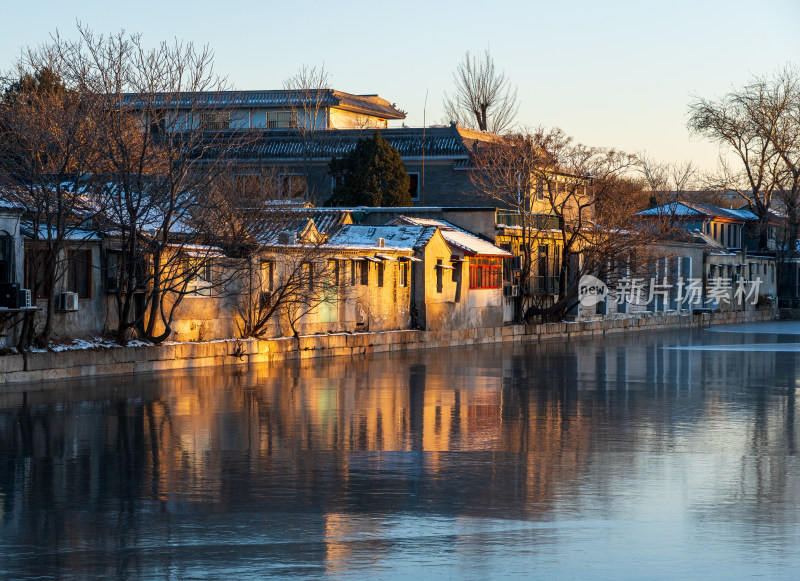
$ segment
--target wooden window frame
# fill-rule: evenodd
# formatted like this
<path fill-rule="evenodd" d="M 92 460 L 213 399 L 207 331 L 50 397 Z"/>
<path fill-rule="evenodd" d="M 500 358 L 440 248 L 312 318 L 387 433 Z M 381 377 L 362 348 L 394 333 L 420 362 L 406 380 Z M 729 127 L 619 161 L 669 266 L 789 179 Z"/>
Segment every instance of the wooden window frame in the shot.
<path fill-rule="evenodd" d="M 399 272 L 398 279 L 399 277 L 399 282 L 398 286 L 403 287 L 408 286 L 408 280 L 409 264 L 406 262 L 402 262 L 398 264 Z"/>
<path fill-rule="evenodd" d="M 470 280 L 469 289 L 498 289 L 502 287 L 502 267 L 503 259 L 499 257 L 470 257 Z"/>
<path fill-rule="evenodd" d="M 69 291 L 78 294 L 78 298 L 85 300 L 92 299 L 93 295 L 93 256 L 92 249 L 88 248 L 82 249 L 68 249 L 68 261 L 67 286 Z M 79 278 L 85 268 L 87 294 L 81 294 L 80 289 Z M 78 255 L 84 255 L 88 258 L 78 258 Z"/>

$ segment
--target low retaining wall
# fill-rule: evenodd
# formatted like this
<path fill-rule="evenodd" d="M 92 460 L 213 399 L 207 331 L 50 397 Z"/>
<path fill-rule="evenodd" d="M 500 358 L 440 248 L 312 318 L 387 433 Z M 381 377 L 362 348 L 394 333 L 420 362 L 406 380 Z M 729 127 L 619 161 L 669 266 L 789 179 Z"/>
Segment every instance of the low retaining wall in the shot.
<path fill-rule="evenodd" d="M 265 340 L 230 340 L 194 343 L 176 343 L 164 345 L 29 353 L 26 370 L 22 354 L 0 356 L 0 383 L 26 383 L 94 376 L 126 374 L 214 366 L 280 362 L 285 360 L 335 356 L 351 356 L 392 351 L 459 346 L 500 342 L 566 339 L 631 331 L 704 326 L 738 322 L 771 320 L 774 316 L 770 310 L 757 312 L 713 313 L 690 315 L 668 314 L 648 314 L 638 317 L 529 325 L 519 325 L 447 331 L 426 331 L 408 330 L 373 333 L 319 335 Z"/>

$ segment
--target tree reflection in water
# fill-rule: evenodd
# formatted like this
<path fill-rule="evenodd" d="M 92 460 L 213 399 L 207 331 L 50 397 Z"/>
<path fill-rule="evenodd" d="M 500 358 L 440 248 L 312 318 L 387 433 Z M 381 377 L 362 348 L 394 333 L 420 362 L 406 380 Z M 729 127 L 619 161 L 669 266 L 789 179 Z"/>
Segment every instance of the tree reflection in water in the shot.
<path fill-rule="evenodd" d="M 316 360 L 238 370 L 218 368 L 189 373 L 98 379 L 0 395 L 0 577 L 71 576 L 157 577 L 298 575 L 360 578 L 369 570 L 411 577 L 430 566 L 491 572 L 525 570 L 533 562 L 544 571 L 581 571 L 581 562 L 567 546 L 585 547 L 586 562 L 605 559 L 613 569 L 614 549 L 594 547 L 589 529 L 564 530 L 564 522 L 619 523 L 602 528 L 657 554 L 671 534 L 666 522 L 690 523 L 690 534 L 710 533 L 706 521 L 724 521 L 727 537 L 715 540 L 718 560 L 742 564 L 742 546 L 763 530 L 781 572 L 782 559 L 798 564 L 789 548 L 799 540 L 795 405 L 798 356 L 793 351 L 695 350 L 692 346 L 754 342 L 753 336 L 692 331 L 557 343 L 496 346 L 390 354 L 353 360 Z M 696 543 L 676 533 L 671 550 L 690 560 Z M 640 536 L 635 524 L 644 519 L 662 523 Z"/>

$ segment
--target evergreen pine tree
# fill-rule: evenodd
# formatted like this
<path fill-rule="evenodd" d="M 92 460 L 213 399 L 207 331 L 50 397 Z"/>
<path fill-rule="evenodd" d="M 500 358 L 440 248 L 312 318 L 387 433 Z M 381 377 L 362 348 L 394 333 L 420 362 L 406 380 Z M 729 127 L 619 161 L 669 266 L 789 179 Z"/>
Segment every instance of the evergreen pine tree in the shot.
<path fill-rule="evenodd" d="M 334 176 L 337 185 L 330 201 L 330 205 L 351 206 L 411 206 L 412 202 L 409 189 L 409 178 L 400 154 L 376 131 L 372 138 L 360 139 L 353 150 L 341 157 L 332 159 L 329 172 Z"/>

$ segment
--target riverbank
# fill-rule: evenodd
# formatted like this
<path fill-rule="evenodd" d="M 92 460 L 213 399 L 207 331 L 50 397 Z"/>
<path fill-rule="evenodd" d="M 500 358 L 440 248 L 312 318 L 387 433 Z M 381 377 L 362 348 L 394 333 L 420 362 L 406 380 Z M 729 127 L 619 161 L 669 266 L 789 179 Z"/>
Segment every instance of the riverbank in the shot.
<path fill-rule="evenodd" d="M 287 338 L 256 340 L 228 340 L 205 342 L 68 350 L 30 353 L 27 358 L 27 369 L 21 354 L 0 356 L 0 384 L 30 383 L 96 376 L 105 376 L 214 366 L 274 363 L 286 360 L 338 356 L 352 356 L 393 351 L 461 346 L 499 342 L 561 340 L 626 332 L 772 320 L 775 315 L 769 310 L 751 312 L 684 314 L 646 314 L 636 317 L 529 325 L 519 325 L 447 331 L 429 331 L 407 330 L 374 333 L 334 334 L 304 336 L 299 339 Z"/>

